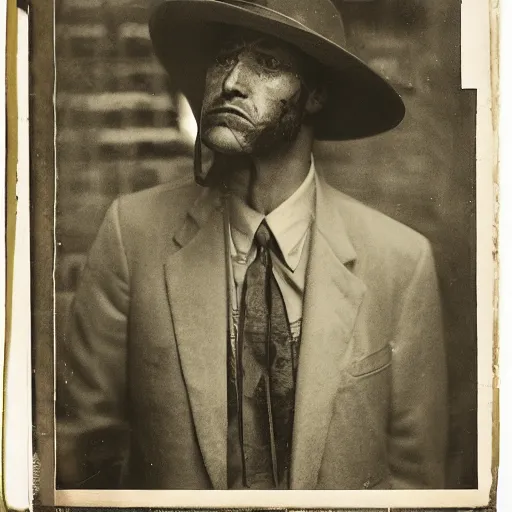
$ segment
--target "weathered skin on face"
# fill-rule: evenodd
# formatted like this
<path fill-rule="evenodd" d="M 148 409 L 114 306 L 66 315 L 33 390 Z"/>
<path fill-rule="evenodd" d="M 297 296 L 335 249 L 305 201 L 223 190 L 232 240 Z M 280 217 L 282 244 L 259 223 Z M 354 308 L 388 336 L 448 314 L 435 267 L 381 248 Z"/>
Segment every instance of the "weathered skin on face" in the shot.
<path fill-rule="evenodd" d="M 304 64 L 302 56 L 297 50 L 273 38 L 254 34 L 248 35 L 246 30 L 243 35 L 235 32 L 221 47 L 207 73 L 204 98 L 201 136 L 204 143 L 215 152 L 232 155 L 248 155 L 269 154 L 295 139 L 300 129 L 304 114 L 305 90 L 301 77 L 301 68 Z"/>

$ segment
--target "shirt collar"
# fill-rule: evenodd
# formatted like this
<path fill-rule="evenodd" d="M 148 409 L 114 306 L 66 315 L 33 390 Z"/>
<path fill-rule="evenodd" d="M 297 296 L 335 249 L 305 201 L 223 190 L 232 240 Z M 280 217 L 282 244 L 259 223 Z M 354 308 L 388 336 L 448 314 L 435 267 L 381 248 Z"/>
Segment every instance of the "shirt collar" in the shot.
<path fill-rule="evenodd" d="M 231 196 L 230 208 L 231 237 L 235 252 L 235 257 L 239 257 L 242 261 L 246 260 L 252 247 L 255 233 L 262 221 L 265 219 L 278 244 L 287 266 L 293 271 L 298 267 L 310 225 L 314 214 L 315 200 L 315 166 L 312 158 L 311 167 L 306 178 L 296 191 L 278 207 L 266 216 L 252 209 L 237 196 Z"/>

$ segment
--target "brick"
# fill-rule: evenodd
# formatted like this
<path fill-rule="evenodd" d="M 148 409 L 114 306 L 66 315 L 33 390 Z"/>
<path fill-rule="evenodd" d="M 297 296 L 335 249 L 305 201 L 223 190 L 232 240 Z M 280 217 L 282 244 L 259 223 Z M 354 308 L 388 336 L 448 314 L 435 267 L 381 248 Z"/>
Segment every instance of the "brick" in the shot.
<path fill-rule="evenodd" d="M 87 0 L 62 0 L 60 8 L 56 10 L 56 23 L 61 23 L 94 22 L 101 18 L 106 19 L 115 24 L 120 24 L 128 20 L 142 23 L 147 22 L 149 14 L 149 4 L 141 4 L 132 0 L 127 1 L 117 0 L 107 3 L 102 0 L 93 0 L 90 2 Z"/>
<path fill-rule="evenodd" d="M 70 55 L 58 58 L 57 67 L 57 87 L 60 94 L 72 93 L 76 94 L 87 93 L 124 92 L 169 93 L 167 85 L 168 79 L 164 70 L 156 61 L 153 56 L 142 59 L 121 60 L 117 58 L 105 59 L 89 59 L 70 57 Z"/>
<path fill-rule="evenodd" d="M 105 25 L 100 23 L 93 24 L 59 24 L 56 29 L 56 37 L 68 39 L 77 38 L 88 39 L 93 41 L 107 36 L 107 29 Z"/>
<path fill-rule="evenodd" d="M 67 125 L 79 129 L 91 127 L 124 128 L 127 124 L 131 127 L 149 127 L 154 128 L 177 127 L 177 114 L 170 95 L 155 95 L 138 92 L 126 92 L 122 93 L 82 94 L 71 94 L 63 93 L 59 95 L 57 104 L 60 112 L 67 116 Z"/>
<path fill-rule="evenodd" d="M 101 131 L 101 135 L 99 141 L 102 143 L 119 143 L 156 142 L 164 143 L 166 142 L 181 141 L 181 135 L 175 128 L 159 129 L 150 127 L 143 129 L 133 129 L 127 128 L 123 130 L 110 130 L 106 129 Z"/>
<path fill-rule="evenodd" d="M 144 23 L 135 23 L 124 23 L 118 27 L 118 36 L 122 39 L 135 39 L 150 40 L 148 24 Z"/>
<path fill-rule="evenodd" d="M 173 107 L 170 97 L 163 95 L 156 95 L 140 92 L 120 92 L 116 93 L 80 94 L 60 94 L 57 100 L 58 106 L 83 110 L 96 110 L 103 111 L 123 109 L 133 109 L 144 108 L 154 110 L 165 110 Z"/>

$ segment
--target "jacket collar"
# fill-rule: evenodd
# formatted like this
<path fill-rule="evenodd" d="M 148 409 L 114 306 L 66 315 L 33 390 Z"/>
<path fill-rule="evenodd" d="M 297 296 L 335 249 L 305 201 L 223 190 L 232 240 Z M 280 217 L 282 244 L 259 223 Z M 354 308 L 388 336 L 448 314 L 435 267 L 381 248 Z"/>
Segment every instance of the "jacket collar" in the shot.
<path fill-rule="evenodd" d="M 322 175 L 315 174 L 317 195 L 315 218 L 315 227 L 319 234 L 321 234 L 327 239 L 329 244 L 340 263 L 345 265 L 357 261 L 357 255 L 350 238 L 343 216 L 343 206 L 345 202 L 351 200 L 343 194 L 329 185 Z"/>
<path fill-rule="evenodd" d="M 182 248 L 170 256 L 165 265 L 165 271 L 168 296 L 181 365 L 190 401 L 197 436 L 203 459 L 214 489 L 227 489 L 227 467 L 226 463 L 227 443 L 227 352 L 228 318 L 227 289 L 224 218 L 223 207 L 220 194 L 214 190 L 205 190 L 188 213 L 182 227 L 174 236 L 175 242 Z"/>
<path fill-rule="evenodd" d="M 353 262 L 358 258 L 347 231 L 339 201 L 346 201 L 351 200 L 328 184 L 323 176 L 315 171 L 316 192 L 315 225 L 317 230 L 329 238 L 329 243 L 343 264 Z M 223 209 L 223 193 L 217 189 L 204 188 L 189 210 L 181 227 L 174 235 L 175 242 L 183 249 L 189 242 L 208 222 L 212 213 L 217 210 Z"/>

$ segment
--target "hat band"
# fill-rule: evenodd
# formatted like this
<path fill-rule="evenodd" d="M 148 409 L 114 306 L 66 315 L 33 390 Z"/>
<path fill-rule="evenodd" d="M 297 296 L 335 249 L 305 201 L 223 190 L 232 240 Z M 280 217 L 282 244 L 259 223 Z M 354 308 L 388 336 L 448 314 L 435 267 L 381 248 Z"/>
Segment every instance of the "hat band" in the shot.
<path fill-rule="evenodd" d="M 226 3 L 233 5 L 237 5 L 241 7 L 249 7 L 253 10 L 257 9 L 269 12 L 281 18 L 288 20 L 292 24 L 300 27 L 309 32 L 313 32 L 310 28 L 295 19 L 280 12 L 263 5 L 255 4 L 252 2 L 245 0 L 228 0 Z"/>

